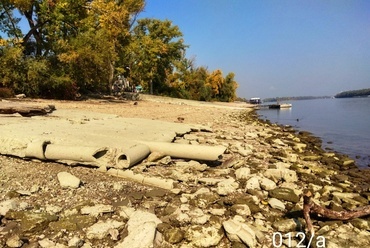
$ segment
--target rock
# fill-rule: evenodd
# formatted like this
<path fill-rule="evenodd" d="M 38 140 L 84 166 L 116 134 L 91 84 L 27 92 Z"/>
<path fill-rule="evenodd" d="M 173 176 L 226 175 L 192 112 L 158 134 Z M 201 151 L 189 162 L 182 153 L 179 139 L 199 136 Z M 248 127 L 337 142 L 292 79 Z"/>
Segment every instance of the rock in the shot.
<path fill-rule="evenodd" d="M 172 228 L 165 230 L 163 234 L 165 240 L 170 243 L 172 244 L 176 244 L 180 242 L 184 239 L 185 234 L 181 229 L 177 228 Z"/>
<path fill-rule="evenodd" d="M 22 94 L 18 94 L 14 96 L 19 99 L 26 98 L 26 96 L 23 92 Z"/>
<path fill-rule="evenodd" d="M 210 193 L 205 193 L 197 194 L 195 198 L 194 197 L 195 205 L 198 207 L 202 209 L 207 208 L 211 205 L 213 204 L 220 198 L 219 195 L 213 192 L 208 192 Z"/>
<path fill-rule="evenodd" d="M 120 208 L 119 215 L 125 219 L 126 220 L 128 220 L 130 217 L 136 210 L 133 208 L 125 206 L 121 206 Z"/>
<path fill-rule="evenodd" d="M 0 216 L 5 216 L 6 214 L 9 210 L 13 210 L 17 209 L 19 205 L 19 201 L 16 199 L 11 199 L 7 200 L 0 202 Z"/>
<path fill-rule="evenodd" d="M 267 178 L 262 177 L 264 178 L 260 179 L 260 185 L 263 190 L 267 190 L 268 191 L 276 188 L 276 183 L 273 181 Z"/>
<path fill-rule="evenodd" d="M 113 212 L 113 207 L 112 205 L 96 204 L 98 205 L 90 206 L 86 206 L 81 208 L 81 214 L 88 214 L 96 217 L 97 216 L 104 213 L 109 213 Z"/>
<path fill-rule="evenodd" d="M 212 178 L 199 178 L 198 181 L 200 183 L 204 183 L 204 184 L 209 186 L 213 186 L 217 184 L 223 180 L 224 179 Z"/>
<path fill-rule="evenodd" d="M 354 226 L 360 229 L 366 230 L 370 230 L 370 224 L 368 220 L 361 219 L 359 218 L 355 218 L 357 219 L 350 220 L 350 223 Z"/>
<path fill-rule="evenodd" d="M 118 229 L 124 226 L 125 224 L 124 222 L 120 222 L 115 220 L 109 219 L 106 221 L 100 221 L 96 223 L 88 228 L 87 227 L 86 234 L 87 238 L 92 239 L 102 239 L 106 237 L 110 234 L 110 230 L 114 229 Z"/>
<path fill-rule="evenodd" d="M 210 218 L 210 216 L 209 215 L 204 213 L 200 208 L 195 208 L 190 211 L 189 212 L 188 214 L 191 219 L 191 221 L 194 225 L 195 224 L 201 225 L 206 223 Z"/>
<path fill-rule="evenodd" d="M 292 219 L 284 219 L 286 220 L 282 220 L 274 222 L 272 226 L 280 232 L 283 233 L 287 233 L 295 230 L 297 226 L 296 222 Z"/>
<path fill-rule="evenodd" d="M 292 189 L 288 188 L 276 188 L 274 189 L 269 191 L 269 195 L 270 197 L 295 203 L 299 202 L 299 198 Z"/>
<path fill-rule="evenodd" d="M 131 214 L 129 221 L 127 223 L 128 236 L 124 238 L 124 240 L 116 245 L 115 248 L 124 248 L 128 247 L 133 248 L 148 248 L 153 246 L 156 230 L 156 226 L 162 221 L 157 218 L 154 214 L 140 210 L 136 210 L 135 212 Z"/>
<path fill-rule="evenodd" d="M 27 232 L 35 232 L 40 230 L 44 230 L 51 222 L 57 221 L 58 217 L 56 215 L 52 215 L 47 213 L 40 212 L 42 213 L 37 213 L 29 211 L 20 211 L 16 212 L 10 211 L 5 215 L 5 218 L 10 219 L 14 219 L 19 220 L 21 221 L 21 225 L 22 231 Z"/>
<path fill-rule="evenodd" d="M 49 226 L 51 230 L 57 231 L 61 230 L 74 231 L 83 230 L 81 229 L 86 228 L 92 225 L 96 222 L 96 218 L 92 216 L 88 215 L 77 215 L 77 212 L 76 215 L 70 215 L 59 218 L 59 220 L 54 222 L 49 223 Z"/>
<path fill-rule="evenodd" d="M 83 240 L 76 236 L 72 237 L 68 242 L 68 247 L 74 247 L 78 248 L 83 246 L 84 242 Z"/>
<path fill-rule="evenodd" d="M 347 167 L 348 166 L 352 165 L 356 162 L 353 160 L 350 159 L 343 161 L 343 166 Z"/>
<path fill-rule="evenodd" d="M 310 155 L 308 156 L 304 156 L 300 158 L 304 161 L 319 161 L 321 158 L 321 156 L 315 155 Z"/>
<path fill-rule="evenodd" d="M 251 149 L 247 147 L 238 147 L 238 152 L 241 156 L 245 157 L 253 153 L 252 149 Z"/>
<path fill-rule="evenodd" d="M 32 193 L 30 191 L 24 190 L 16 190 L 17 193 L 21 196 L 30 196 Z"/>
<path fill-rule="evenodd" d="M 248 168 L 240 168 L 235 171 L 235 175 L 237 180 L 244 179 L 248 179 L 250 174 L 250 169 Z"/>
<path fill-rule="evenodd" d="M 17 248 L 22 246 L 24 242 L 22 241 L 18 235 L 12 235 L 11 237 L 7 239 L 6 244 L 8 247 Z"/>
<path fill-rule="evenodd" d="M 124 189 L 124 185 L 123 184 L 118 182 L 114 182 L 113 185 L 113 189 L 116 191 L 120 191 Z"/>
<path fill-rule="evenodd" d="M 232 167 L 236 169 L 243 165 L 245 163 L 244 159 L 241 159 L 237 157 L 234 156 L 228 159 L 223 162 L 222 167 L 227 168 L 232 168 Z"/>
<path fill-rule="evenodd" d="M 227 195 L 234 192 L 238 189 L 239 185 L 233 178 L 229 178 L 222 181 L 217 184 L 217 188 L 216 190 L 218 194 L 222 196 Z"/>
<path fill-rule="evenodd" d="M 78 188 L 81 182 L 80 179 L 79 179 L 73 175 L 67 172 L 59 172 L 57 175 L 57 177 L 61 187 L 64 188 L 74 188 L 74 189 Z"/>
<path fill-rule="evenodd" d="M 301 143 L 297 143 L 293 146 L 293 150 L 297 151 L 299 153 L 303 153 L 305 149 L 307 146 L 306 144 Z"/>
<path fill-rule="evenodd" d="M 250 178 L 246 183 L 246 185 L 245 189 L 248 190 L 253 190 L 258 189 L 256 190 L 260 189 L 260 187 L 259 178 L 254 176 L 255 177 Z"/>
<path fill-rule="evenodd" d="M 257 242 L 255 233 L 252 228 L 248 226 L 248 224 L 240 222 L 239 221 L 230 219 L 231 220 L 224 221 L 223 224 L 227 236 L 230 241 L 238 242 L 242 242 L 248 246 L 249 248 L 253 248 L 256 247 Z"/>
<path fill-rule="evenodd" d="M 298 181 L 298 178 L 296 173 L 294 170 L 286 169 L 268 169 L 264 172 L 264 176 L 270 179 L 281 180 L 283 180 L 287 182 L 294 182 Z"/>
<path fill-rule="evenodd" d="M 39 241 L 38 240 L 39 245 L 43 248 L 49 248 L 56 247 L 56 246 L 55 242 L 54 242 L 47 238 L 43 239 Z"/>
<path fill-rule="evenodd" d="M 279 200 L 275 198 L 272 198 L 268 200 L 268 204 L 271 205 L 269 206 L 275 209 L 277 209 L 283 211 L 285 210 L 285 206 L 284 203 Z"/>
<path fill-rule="evenodd" d="M 282 162 L 278 162 L 274 164 L 276 167 L 276 169 L 282 169 L 280 170 L 289 169 L 291 166 L 291 164 Z"/>
<path fill-rule="evenodd" d="M 51 214 L 57 214 L 61 212 L 62 211 L 62 207 L 52 205 L 48 205 L 45 207 L 45 211 Z"/>
<path fill-rule="evenodd" d="M 281 146 L 285 146 L 285 143 L 279 139 L 274 139 L 272 142 L 277 145 Z"/>
<path fill-rule="evenodd" d="M 223 237 L 223 232 L 221 228 L 216 226 L 207 226 L 193 225 L 186 231 L 185 238 L 191 242 L 192 247 L 210 247 L 217 246 Z"/>
<path fill-rule="evenodd" d="M 244 204 L 235 204 L 231 207 L 231 211 L 235 212 L 238 216 L 239 215 L 243 217 L 246 217 L 251 215 L 251 211 L 248 205 Z"/>

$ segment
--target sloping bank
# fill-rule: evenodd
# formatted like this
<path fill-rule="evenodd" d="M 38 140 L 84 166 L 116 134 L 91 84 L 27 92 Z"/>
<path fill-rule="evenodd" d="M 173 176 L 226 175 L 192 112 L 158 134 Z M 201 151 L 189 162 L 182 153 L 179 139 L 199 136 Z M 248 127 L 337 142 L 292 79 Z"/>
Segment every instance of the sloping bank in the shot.
<path fill-rule="evenodd" d="M 297 133 L 292 129 L 259 121 L 254 112 L 238 111 L 221 117 L 213 123 L 212 132 L 189 132 L 176 138 L 177 143 L 219 146 L 227 147 L 223 157 L 211 163 L 189 159 L 179 159 L 160 153 L 151 153 L 147 159 L 128 170 L 134 176 L 152 177 L 171 181 L 172 189 L 163 191 L 159 194 L 152 194 L 149 188 L 132 197 L 122 194 L 111 185 L 98 189 L 115 199 L 112 204 L 102 204 L 102 199 L 94 199 L 93 203 L 80 203 L 68 208 L 59 205 L 60 210 L 51 214 L 30 207 L 23 211 L 19 206 L 28 199 L 22 197 L 10 199 L 11 210 L 0 212 L 3 222 L 10 223 L 12 219 L 24 224 L 18 237 L 31 237 L 39 242 L 45 243 L 49 241 L 61 247 L 78 239 L 80 247 L 100 247 L 104 246 L 123 247 L 128 244 L 132 247 L 290 247 L 307 246 L 305 224 L 302 213 L 303 201 L 303 190 L 309 188 L 314 192 L 314 198 L 317 203 L 334 210 L 349 210 L 369 204 L 369 178 L 367 172 L 358 170 L 351 160 L 342 155 L 323 151 L 319 140 L 305 133 Z M 333 221 L 312 216 L 316 238 L 313 242 L 318 247 L 370 247 L 369 219 L 365 217 L 347 221 Z M 88 189 L 88 185 L 77 189 L 64 189 L 71 194 L 77 194 Z M 24 214 L 36 213 L 34 221 Z M 11 241 L 12 235 L 6 234 L 5 241 Z M 66 230 L 56 235 L 56 230 Z M 77 226 L 76 220 L 81 220 Z M 66 199 L 59 199 L 62 203 Z M 58 206 L 58 200 L 54 204 Z"/>

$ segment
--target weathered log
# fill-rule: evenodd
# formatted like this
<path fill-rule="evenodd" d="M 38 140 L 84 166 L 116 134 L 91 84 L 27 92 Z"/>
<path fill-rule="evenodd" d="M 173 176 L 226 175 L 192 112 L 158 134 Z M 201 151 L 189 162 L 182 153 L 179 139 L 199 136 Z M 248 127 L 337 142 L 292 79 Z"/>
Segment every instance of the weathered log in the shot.
<path fill-rule="evenodd" d="M 339 220 L 347 220 L 364 216 L 370 215 L 370 205 L 357 208 L 353 210 L 347 211 L 346 210 L 340 211 L 335 211 L 321 206 L 315 203 L 312 199 L 313 193 L 309 190 L 304 191 L 304 198 L 303 213 L 307 226 L 308 231 L 310 232 L 311 236 L 314 236 L 314 230 L 310 216 L 310 213 L 314 213 L 319 215 L 325 218 Z"/>
<path fill-rule="evenodd" d="M 49 105 L 45 107 L 32 106 L 20 105 L 11 105 L 7 104 L 5 105 L 1 104 L 0 107 L 0 114 L 12 114 L 19 113 L 21 116 L 28 117 L 39 115 L 45 115 L 54 111 L 55 110 L 55 106 L 53 105 Z"/>

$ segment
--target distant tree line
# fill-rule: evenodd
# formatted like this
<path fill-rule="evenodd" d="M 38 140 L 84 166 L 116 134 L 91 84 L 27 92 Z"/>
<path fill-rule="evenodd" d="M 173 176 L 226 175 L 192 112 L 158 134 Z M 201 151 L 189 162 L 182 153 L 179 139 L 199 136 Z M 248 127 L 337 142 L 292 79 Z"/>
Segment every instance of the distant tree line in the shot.
<path fill-rule="evenodd" d="M 124 75 L 131 83 L 142 86 L 147 92 L 184 98 L 207 101 L 213 100 L 232 101 L 236 98 L 236 89 L 238 85 L 234 78 L 234 72 L 224 76 L 221 70 L 209 71 L 205 66 L 197 67 L 195 61 L 186 57 L 187 46 L 184 42 L 180 29 L 169 20 L 145 19 L 137 19 L 145 6 L 145 0 L 63 0 L 55 1 L 13 0 L 0 2 L 0 32 L 6 35 L 0 38 L 0 92 L 23 93 L 32 97 L 75 99 L 81 94 L 98 93 L 106 94 L 110 92 L 117 75 Z M 24 34 L 19 25 L 21 19 L 28 23 L 28 31 Z"/>
<path fill-rule="evenodd" d="M 319 99 L 332 98 L 329 96 L 299 96 L 295 97 L 284 97 L 266 98 L 262 100 L 265 102 L 276 102 L 281 101 L 298 100 L 306 100 Z"/>
<path fill-rule="evenodd" d="M 342 98 L 359 97 L 365 97 L 370 96 L 370 88 L 365 89 L 356 90 L 348 91 L 344 91 L 339 93 L 335 95 L 335 98 Z"/>

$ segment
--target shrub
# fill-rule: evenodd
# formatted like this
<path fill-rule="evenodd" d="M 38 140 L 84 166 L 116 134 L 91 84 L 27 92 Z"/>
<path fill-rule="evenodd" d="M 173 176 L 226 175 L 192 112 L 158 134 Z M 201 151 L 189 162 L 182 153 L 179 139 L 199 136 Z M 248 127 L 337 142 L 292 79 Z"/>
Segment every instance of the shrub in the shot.
<path fill-rule="evenodd" d="M 10 88 L 0 87 L 0 98 L 9 98 L 14 96 L 14 94 L 12 90 Z"/>

